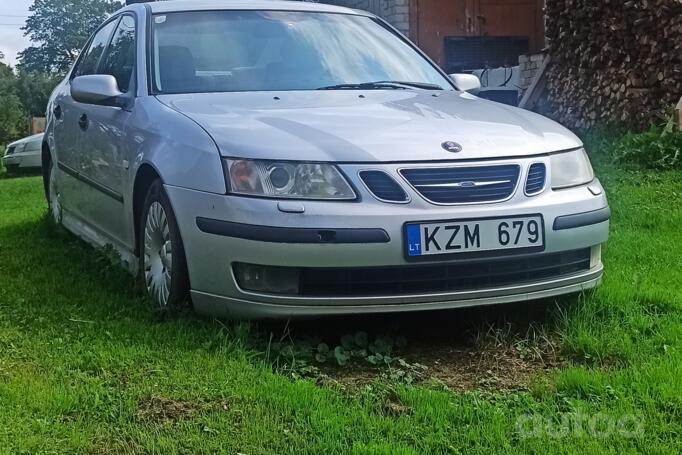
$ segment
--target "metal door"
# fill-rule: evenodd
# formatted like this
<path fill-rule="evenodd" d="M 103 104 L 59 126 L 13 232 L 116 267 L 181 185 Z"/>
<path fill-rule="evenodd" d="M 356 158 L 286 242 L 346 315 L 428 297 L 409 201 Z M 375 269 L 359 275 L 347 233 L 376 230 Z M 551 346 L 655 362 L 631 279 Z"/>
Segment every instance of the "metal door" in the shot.
<path fill-rule="evenodd" d="M 131 115 L 130 110 L 118 107 L 93 105 L 88 105 L 82 114 L 86 116 L 86 121 L 80 125 L 81 130 L 79 152 L 82 158 L 80 171 L 82 179 L 87 182 L 87 220 L 104 233 L 124 246 L 132 247 L 133 239 L 124 203 L 124 187 L 127 180 L 128 165 L 130 158 L 127 154 L 126 127 Z M 135 19 L 129 15 L 123 15 L 120 20 L 97 69 L 97 74 L 108 74 L 115 77 L 120 90 L 125 93 L 135 88 L 132 79 L 134 62 L 135 36 Z"/>
<path fill-rule="evenodd" d="M 528 37 L 531 52 L 538 52 L 544 45 L 544 31 L 543 0 L 410 0 L 410 36 L 424 51 L 442 67 L 447 67 L 444 52 L 444 39 L 450 37 Z"/>

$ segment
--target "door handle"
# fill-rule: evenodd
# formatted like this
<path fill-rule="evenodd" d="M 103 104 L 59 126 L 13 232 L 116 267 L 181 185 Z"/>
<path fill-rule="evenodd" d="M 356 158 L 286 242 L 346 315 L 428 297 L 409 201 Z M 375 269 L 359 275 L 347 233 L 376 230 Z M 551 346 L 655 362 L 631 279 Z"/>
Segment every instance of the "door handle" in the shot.
<path fill-rule="evenodd" d="M 78 122 L 80 128 L 84 131 L 88 129 L 89 124 L 89 120 L 87 115 L 86 114 L 82 114 L 79 119 Z"/>
<path fill-rule="evenodd" d="M 58 104 L 57 103 L 53 109 L 53 113 L 57 119 L 61 119 L 62 115 L 62 109 L 60 105 Z"/>

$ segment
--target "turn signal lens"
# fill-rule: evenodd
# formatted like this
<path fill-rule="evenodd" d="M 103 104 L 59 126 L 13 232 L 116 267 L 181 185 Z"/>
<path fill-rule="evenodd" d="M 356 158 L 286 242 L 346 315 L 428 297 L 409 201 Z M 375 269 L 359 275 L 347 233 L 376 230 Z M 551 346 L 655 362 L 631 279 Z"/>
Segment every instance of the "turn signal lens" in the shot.
<path fill-rule="evenodd" d="M 254 162 L 242 160 L 232 162 L 229 166 L 230 181 L 233 192 L 255 193 L 262 192 L 263 190 L 258 169 L 254 166 Z"/>

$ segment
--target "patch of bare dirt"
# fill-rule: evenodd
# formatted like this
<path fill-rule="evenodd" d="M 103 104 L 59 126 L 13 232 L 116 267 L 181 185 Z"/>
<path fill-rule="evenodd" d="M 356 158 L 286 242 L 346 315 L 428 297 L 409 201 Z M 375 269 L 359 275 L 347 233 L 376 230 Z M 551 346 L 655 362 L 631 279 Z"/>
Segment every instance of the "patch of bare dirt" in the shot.
<path fill-rule="evenodd" d="M 398 395 L 393 393 L 388 396 L 384 398 L 382 408 L 382 414 L 388 417 L 392 417 L 394 418 L 411 415 L 413 410 L 410 406 L 403 404 Z"/>
<path fill-rule="evenodd" d="M 420 342 L 399 353 L 399 356 L 411 364 L 417 363 L 426 367 L 415 376 L 415 382 L 436 385 L 458 392 L 477 390 L 500 391 L 514 391 L 527 389 L 531 381 L 538 376 L 546 376 L 561 365 L 562 361 L 554 345 L 549 342 L 542 346 L 535 346 L 531 349 L 513 344 L 489 344 L 468 346 Z M 332 385 L 345 389 L 355 389 L 371 383 L 377 379 L 391 377 L 400 366 L 392 364 L 393 372 L 385 367 L 381 368 L 358 362 L 342 367 L 326 365 L 321 368 L 322 377 L 318 378 L 323 385 Z"/>
<path fill-rule="evenodd" d="M 200 410 L 203 406 L 201 404 L 155 396 L 151 396 L 142 400 L 138 403 L 137 417 L 142 420 L 163 424 L 176 422 L 190 417 L 196 412 Z"/>
<path fill-rule="evenodd" d="M 495 390 L 519 390 L 526 389 L 532 378 L 538 375 L 545 375 L 560 365 L 561 361 L 554 346 L 549 342 L 542 346 L 536 346 L 532 349 L 521 348 L 516 344 L 503 344 L 465 347 L 461 346 L 427 345 L 423 344 L 412 347 L 406 357 L 427 366 L 425 373 L 426 378 L 437 380 L 452 390 L 463 391 L 478 389 Z"/>

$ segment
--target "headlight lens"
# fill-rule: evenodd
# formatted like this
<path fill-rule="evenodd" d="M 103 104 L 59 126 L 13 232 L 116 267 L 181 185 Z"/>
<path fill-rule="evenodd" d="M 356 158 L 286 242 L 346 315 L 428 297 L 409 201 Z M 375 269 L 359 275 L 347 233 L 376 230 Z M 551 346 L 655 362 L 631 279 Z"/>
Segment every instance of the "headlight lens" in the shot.
<path fill-rule="evenodd" d="M 14 146 L 7 149 L 6 154 L 7 155 L 15 154 L 23 152 L 25 147 L 25 143 L 19 143 Z"/>
<path fill-rule="evenodd" d="M 551 184 L 553 189 L 557 189 L 581 185 L 591 182 L 594 178 L 593 170 L 588 157 L 584 149 L 580 149 L 571 152 L 559 153 L 550 155 L 551 176 Z"/>
<path fill-rule="evenodd" d="M 352 200 L 357 197 L 349 184 L 337 168 L 333 165 L 322 163 L 279 162 L 275 161 L 259 160 L 225 159 L 226 177 L 232 193 L 277 198 L 317 199 Z"/>

